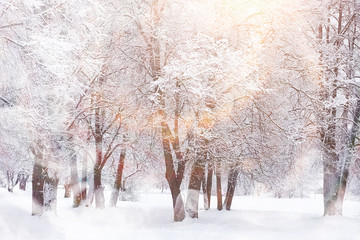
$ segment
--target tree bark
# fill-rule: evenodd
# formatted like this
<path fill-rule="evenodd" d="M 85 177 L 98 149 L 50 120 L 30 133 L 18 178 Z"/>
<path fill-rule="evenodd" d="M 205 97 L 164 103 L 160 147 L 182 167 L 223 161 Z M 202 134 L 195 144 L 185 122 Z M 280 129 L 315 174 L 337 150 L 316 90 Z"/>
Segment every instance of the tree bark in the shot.
<path fill-rule="evenodd" d="M 216 184 L 217 200 L 217 208 L 220 212 L 223 208 L 222 203 L 222 196 L 221 179 L 221 175 L 219 167 L 220 169 L 220 167 L 218 163 L 217 162 L 216 171 Z"/>
<path fill-rule="evenodd" d="M 226 210 L 230 210 L 235 190 L 238 173 L 238 170 L 232 168 L 230 171 L 228 179 L 228 182 L 227 191 L 224 203 L 225 207 Z"/>
<path fill-rule="evenodd" d="M 26 189 L 26 184 L 29 177 L 29 175 L 24 173 L 22 173 L 19 181 L 19 189 L 25 191 Z"/>
<path fill-rule="evenodd" d="M 113 190 L 111 197 L 110 204 L 111 207 L 115 207 L 119 197 L 119 193 L 121 188 L 122 178 L 124 165 L 125 159 L 126 149 L 123 149 L 120 154 L 119 162 L 116 174 Z"/>
<path fill-rule="evenodd" d="M 14 180 L 14 172 L 8 170 L 7 173 L 7 186 L 8 192 L 13 192 L 13 188 L 15 187 Z"/>
<path fill-rule="evenodd" d="M 84 153 L 82 165 L 82 170 L 81 187 L 81 197 L 83 203 L 86 200 L 87 196 L 87 158 L 86 153 Z"/>
<path fill-rule="evenodd" d="M 207 182 L 206 180 L 207 186 L 206 185 L 207 190 L 207 194 L 206 192 L 208 204 L 206 208 L 205 206 L 205 210 L 209 210 L 210 208 L 211 199 L 212 183 L 213 171 L 211 163 L 209 163 L 208 167 L 207 178 Z"/>
<path fill-rule="evenodd" d="M 207 179 L 206 174 L 205 167 L 204 165 L 204 170 L 201 177 L 201 187 L 203 192 L 204 208 L 206 210 L 208 210 L 208 206 L 207 189 L 207 181 L 206 181 Z"/>
<path fill-rule="evenodd" d="M 198 218 L 198 213 L 199 195 L 202 179 L 202 178 L 204 174 L 204 162 L 202 154 L 200 154 L 200 155 L 193 165 L 192 168 L 190 176 L 188 189 L 186 205 L 186 210 L 190 218 Z"/>
<path fill-rule="evenodd" d="M 185 217 L 184 203 L 183 202 L 182 197 L 180 193 L 180 187 L 185 167 L 184 168 L 184 163 L 181 152 L 179 150 L 179 146 L 174 143 L 173 145 L 178 161 L 178 168 L 177 173 L 175 170 L 170 145 L 171 132 L 167 124 L 163 122 L 161 123 L 162 129 L 162 139 L 164 154 L 165 164 L 166 170 L 165 177 L 169 185 L 172 197 L 174 214 L 174 221 L 178 222 L 182 221 Z"/>
<path fill-rule="evenodd" d="M 169 185 L 172 197 L 174 213 L 174 221 L 182 221 L 185 217 L 184 205 L 180 192 L 180 185 L 177 179 L 172 158 L 169 140 L 165 139 L 163 139 L 164 156 L 165 160 L 166 170 L 165 177 Z"/>
<path fill-rule="evenodd" d="M 94 168 L 94 186 L 95 204 L 96 208 L 103 208 L 105 207 L 104 188 L 102 187 L 101 178 L 102 170 L 100 166 L 95 165 Z"/>
<path fill-rule="evenodd" d="M 329 215 L 337 215 L 336 205 L 337 197 L 338 197 L 336 192 L 337 192 L 336 167 L 333 162 L 329 162 L 329 158 L 323 165 L 323 175 L 324 173 L 323 181 L 323 185 L 324 207 L 324 216 Z"/>
<path fill-rule="evenodd" d="M 338 196 L 337 193 L 338 185 L 337 174 L 337 170 L 339 162 L 339 156 L 336 151 L 336 125 L 335 121 L 337 112 L 335 107 L 325 107 L 324 110 L 327 115 L 323 119 L 327 119 L 326 124 L 327 125 L 322 128 L 320 137 L 323 139 L 323 151 L 324 155 L 323 160 L 323 185 L 324 207 L 324 216 L 329 215 L 334 215 L 338 214 L 336 208 L 336 204 Z M 336 97 L 336 89 L 331 94 L 333 99 L 337 98 Z M 323 98 L 326 99 L 329 97 L 327 93 L 323 92 Z"/>
<path fill-rule="evenodd" d="M 342 214 L 342 208 L 345 195 L 347 186 L 350 169 L 351 164 L 353 156 L 352 155 L 356 145 L 357 134 L 359 129 L 360 117 L 360 97 L 357 95 L 356 109 L 353 118 L 353 124 L 348 135 L 349 136 L 346 142 L 346 146 L 345 153 L 341 162 L 340 166 L 338 167 L 338 171 L 336 175 L 338 184 L 337 185 L 337 190 L 336 194 L 337 198 L 335 203 L 336 213 L 340 215 Z"/>
<path fill-rule="evenodd" d="M 170 188 L 171 193 L 172 197 L 174 214 L 174 221 L 177 222 L 182 222 L 185 217 L 184 203 L 182 198 L 180 188 L 178 185 L 179 184 L 172 184 L 172 186 Z"/>
<path fill-rule="evenodd" d="M 67 179 L 67 181 L 64 185 L 65 192 L 64 194 L 64 198 L 70 198 L 71 196 L 71 185 L 68 181 Z"/>
<path fill-rule="evenodd" d="M 41 163 L 42 159 L 41 160 L 42 156 L 36 155 L 35 156 L 35 161 L 33 169 L 32 180 L 32 215 L 35 216 L 40 216 L 43 214 L 44 210 L 44 169 Z"/>
<path fill-rule="evenodd" d="M 56 176 L 52 177 L 50 177 L 46 174 L 45 173 L 44 192 L 44 204 L 45 210 L 52 210 L 56 212 L 57 200 L 57 192 L 59 180 Z"/>
<path fill-rule="evenodd" d="M 102 148 L 103 141 L 100 116 L 100 109 L 96 107 L 95 112 L 95 138 L 96 158 L 94 168 L 94 188 L 95 202 L 96 208 L 104 208 L 105 206 L 104 189 L 101 182 L 102 166 L 103 149 Z"/>

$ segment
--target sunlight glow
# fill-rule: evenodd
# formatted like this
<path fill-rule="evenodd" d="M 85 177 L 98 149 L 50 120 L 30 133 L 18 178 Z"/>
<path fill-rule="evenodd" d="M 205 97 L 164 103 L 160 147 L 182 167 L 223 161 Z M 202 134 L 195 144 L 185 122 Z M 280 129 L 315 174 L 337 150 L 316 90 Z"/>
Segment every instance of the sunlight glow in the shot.
<path fill-rule="evenodd" d="M 243 67 L 240 74 L 235 68 L 232 74 L 226 76 L 226 81 L 231 83 L 239 88 L 234 87 L 223 96 L 228 100 L 228 104 L 222 104 L 222 109 L 213 109 L 210 122 L 207 113 L 200 113 L 205 116 L 200 122 L 200 127 L 208 128 L 214 125 L 214 122 L 222 121 L 230 116 L 233 112 L 234 104 L 230 99 L 241 99 L 237 106 L 245 105 L 255 96 L 259 94 L 266 84 L 271 86 L 271 81 L 279 77 L 273 73 L 273 69 L 278 68 L 278 64 L 287 64 L 283 62 L 277 62 L 278 49 L 282 47 L 277 45 L 277 41 L 294 41 L 291 39 L 286 39 L 282 36 L 283 32 L 293 32 L 299 36 L 303 36 L 304 39 L 297 39 L 296 42 L 289 44 L 302 58 L 307 66 L 299 66 L 304 69 L 304 76 L 313 79 L 318 79 L 318 56 L 314 55 L 315 52 L 307 42 L 305 35 L 301 34 L 302 29 L 296 22 L 302 22 L 301 15 L 296 12 L 298 0 L 197 0 L 190 6 L 194 14 L 191 20 L 196 26 L 197 31 L 208 36 L 212 36 L 215 40 L 228 39 L 236 39 L 230 45 L 242 52 Z M 197 121 L 188 116 L 186 125 Z"/>

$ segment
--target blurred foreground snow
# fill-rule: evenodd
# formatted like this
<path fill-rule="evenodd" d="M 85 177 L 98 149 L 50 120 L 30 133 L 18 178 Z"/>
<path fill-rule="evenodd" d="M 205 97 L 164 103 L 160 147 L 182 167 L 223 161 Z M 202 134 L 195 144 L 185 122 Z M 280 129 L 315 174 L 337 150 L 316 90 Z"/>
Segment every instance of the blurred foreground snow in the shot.
<path fill-rule="evenodd" d="M 141 239 L 187 239 L 206 240 L 213 239 L 270 240 L 274 239 L 279 240 L 316 240 L 320 239 L 333 240 L 360 240 L 360 202 L 352 201 L 345 201 L 344 208 L 344 217 L 322 217 L 322 198 L 304 199 L 278 199 L 254 197 L 235 197 L 232 211 L 216 211 L 216 197 L 212 198 L 212 209 L 208 211 L 200 210 L 198 219 L 186 219 L 180 223 L 172 223 L 172 216 L 171 195 L 164 193 L 142 193 L 137 202 L 118 202 L 117 207 L 98 210 L 93 207 L 89 208 L 81 207 L 77 209 L 71 208 L 71 199 L 63 199 L 63 190 L 59 190 L 57 214 L 48 214 L 42 217 L 31 217 L 31 191 L 23 192 L 18 190 L 11 194 L 4 189 L 0 187 L 0 238 L 8 240 L 15 239 L 24 239 L 28 240 L 37 239 L 130 239 L 134 240 Z"/>

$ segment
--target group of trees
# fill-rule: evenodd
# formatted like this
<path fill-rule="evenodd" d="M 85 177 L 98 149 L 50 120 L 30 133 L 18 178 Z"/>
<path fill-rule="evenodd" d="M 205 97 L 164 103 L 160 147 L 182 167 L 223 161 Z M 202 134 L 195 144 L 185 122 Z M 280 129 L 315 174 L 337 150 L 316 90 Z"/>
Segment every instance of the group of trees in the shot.
<path fill-rule="evenodd" d="M 190 217 L 198 217 L 199 194 L 202 188 L 205 209 L 209 209 L 214 181 L 219 210 L 223 209 L 222 180 L 227 183 L 224 207 L 229 211 L 236 186 L 241 184 L 246 193 L 254 192 L 255 185 L 259 184 L 279 196 L 323 177 L 324 215 L 341 214 L 341 208 L 349 178 L 357 178 L 350 174 L 357 166 L 356 143 L 360 113 L 359 82 L 359 24 L 360 1 L 330 0 L 257 1 L 227 0 L 122 0 L 91 1 L 85 0 L 46 0 L 16 1 L 6 0 L 0 3 L 0 43 L 3 49 L 0 55 L 0 107 L 1 112 L 0 139 L 0 174 L 6 178 L 9 192 L 18 181 L 23 187 L 30 175 L 32 180 L 33 215 L 40 215 L 46 210 L 56 207 L 58 183 L 73 191 L 73 206 L 90 205 L 94 198 L 97 209 L 105 207 L 104 186 L 111 183 L 113 190 L 109 204 L 115 207 L 121 191 L 130 191 L 133 184 L 144 182 L 165 185 L 164 176 L 171 193 L 175 221 L 183 221 L 187 212 Z M 188 184 L 185 204 L 181 193 L 184 184 Z"/>

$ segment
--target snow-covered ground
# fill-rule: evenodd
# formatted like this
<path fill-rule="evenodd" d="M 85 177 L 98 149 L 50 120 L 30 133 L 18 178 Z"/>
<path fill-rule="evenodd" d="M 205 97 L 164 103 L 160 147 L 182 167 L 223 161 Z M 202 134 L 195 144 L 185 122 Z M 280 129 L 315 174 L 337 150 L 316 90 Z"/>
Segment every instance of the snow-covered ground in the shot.
<path fill-rule="evenodd" d="M 71 199 L 62 199 L 63 191 L 59 190 L 59 198 L 56 217 L 53 213 L 40 217 L 30 217 L 31 207 L 31 193 L 17 190 L 12 194 L 8 193 L 5 188 L 0 188 L 0 239 L 6 240 L 17 239 L 25 240 L 38 239 L 104 239 L 108 240 L 115 239 L 129 239 L 133 240 L 140 239 L 185 239 L 206 240 L 213 239 L 266 240 L 270 239 L 283 240 L 297 239 L 302 240 L 317 240 L 321 239 L 332 240 L 360 240 L 360 202 L 352 201 L 346 201 L 344 205 L 344 216 L 338 217 L 321 217 L 322 211 L 322 201 L 320 197 L 312 199 L 278 199 L 254 197 L 235 197 L 231 211 L 219 211 L 215 210 L 216 198 L 212 197 L 212 209 L 208 211 L 200 210 L 199 219 L 186 219 L 180 223 L 173 223 L 172 218 L 171 198 L 169 194 L 153 192 L 141 194 L 138 202 L 119 202 L 117 208 L 108 208 L 101 210 L 83 207 L 76 209 L 71 208 Z"/>

